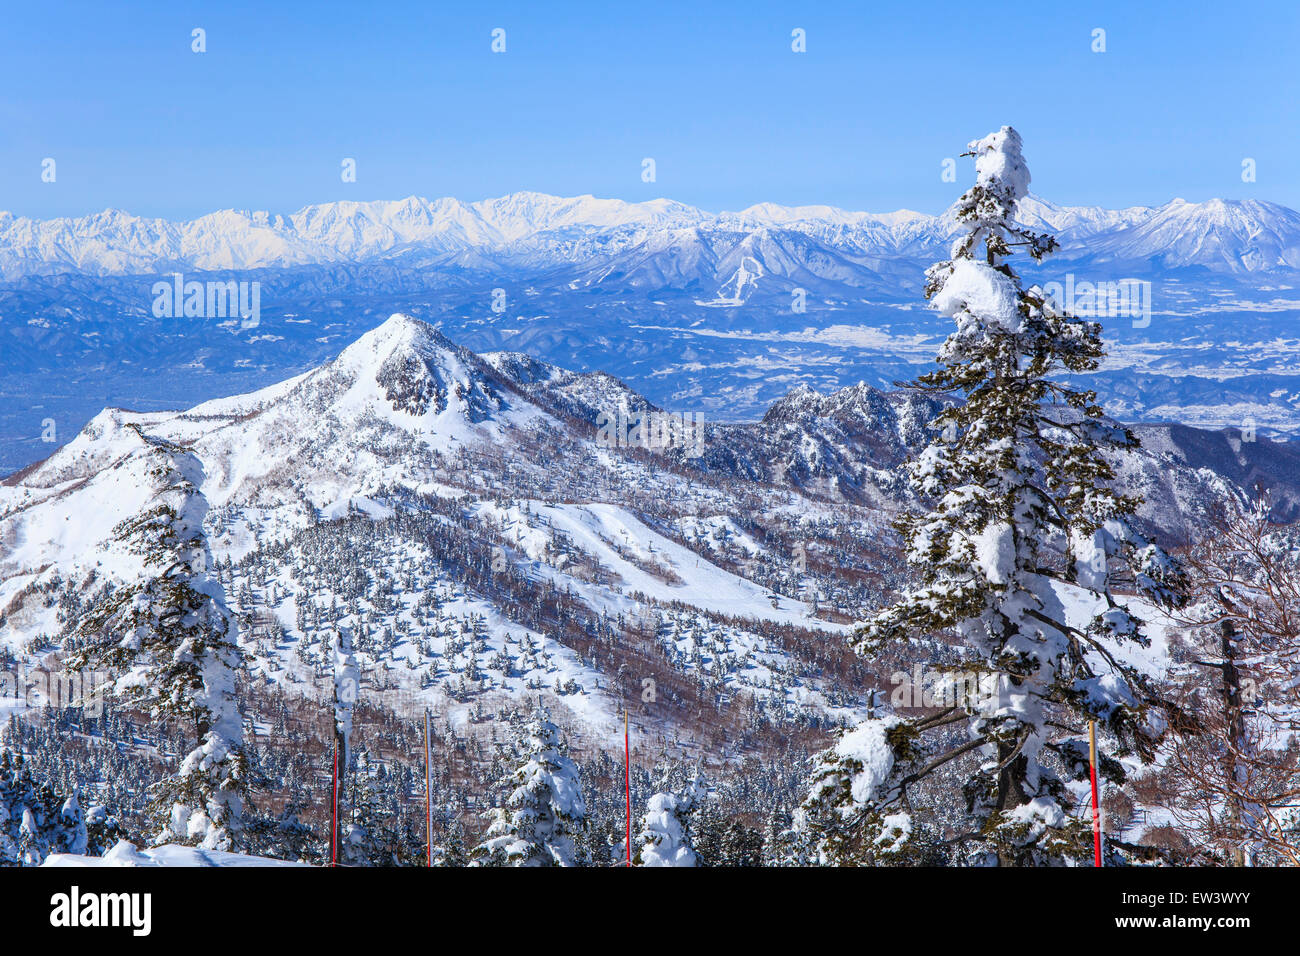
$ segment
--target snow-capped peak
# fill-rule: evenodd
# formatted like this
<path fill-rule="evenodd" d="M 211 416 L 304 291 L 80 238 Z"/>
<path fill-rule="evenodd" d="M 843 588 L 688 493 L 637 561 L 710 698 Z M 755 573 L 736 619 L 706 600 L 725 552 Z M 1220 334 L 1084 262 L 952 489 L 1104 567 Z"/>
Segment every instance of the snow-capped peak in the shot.
<path fill-rule="evenodd" d="M 438 350 L 456 350 L 456 346 L 430 325 L 403 313 L 394 313 L 384 322 L 362 335 L 339 354 L 336 364 L 360 368 L 371 366 L 377 367 L 396 353 L 408 352 L 428 357 Z"/>
<path fill-rule="evenodd" d="M 901 256 L 928 260 L 949 242 L 956 227 L 950 211 L 935 217 L 906 210 L 883 214 L 849 211 L 826 205 L 784 206 L 762 202 L 738 212 L 711 213 L 666 199 L 634 202 L 590 196 L 560 197 L 534 192 L 520 192 L 468 204 L 453 198 L 430 200 L 414 196 L 395 201 L 342 201 L 309 206 L 287 216 L 262 211 L 222 210 L 183 223 L 138 217 L 113 209 L 75 219 L 35 220 L 0 212 L 0 280 L 36 274 L 137 275 L 181 270 L 197 272 L 372 261 L 410 253 L 445 258 L 490 268 L 509 261 L 543 269 L 565 266 L 598 275 L 623 275 L 616 257 L 635 246 L 670 252 L 680 242 L 723 245 L 738 233 L 810 237 L 820 248 L 809 248 L 807 265 L 844 252 L 867 264 Z M 1155 208 L 1061 207 L 1025 193 L 1017 213 L 1024 225 L 1057 233 L 1064 258 L 1157 261 L 1164 267 L 1197 266 L 1236 273 L 1300 267 L 1300 214 L 1277 204 L 1254 200 L 1212 200 L 1194 204 L 1180 198 Z M 1015 166 L 1013 131 L 981 141 L 981 163 Z M 729 277 L 682 275 L 682 282 L 720 283 Z M 724 254 L 712 252 L 700 259 L 702 266 Z M 846 267 L 871 270 L 873 264 Z"/>
<path fill-rule="evenodd" d="M 114 409 L 102 412 L 73 440 L 27 477 L 28 486 L 55 489 L 135 454 L 141 437 L 166 439 L 196 452 L 209 467 L 204 492 L 218 506 L 238 494 L 254 495 L 263 484 L 277 482 L 287 463 L 326 487 L 357 488 L 376 480 L 383 471 L 376 459 L 399 459 L 419 446 L 440 454 L 465 445 L 500 441 L 511 428 L 534 422 L 546 414 L 516 391 L 491 367 L 474 354 L 454 344 L 426 322 L 398 313 L 357 339 L 333 360 L 305 374 L 254 393 L 206 402 L 187 411 L 138 413 Z"/>
<path fill-rule="evenodd" d="M 333 391 L 335 407 L 360 409 L 390 420 L 394 425 L 425 435 L 460 433 L 464 426 L 485 423 L 512 405 L 494 371 L 476 355 L 456 345 L 427 323 L 397 312 L 385 322 L 361 336 L 330 363 L 304 381 L 302 388 L 316 387 Z"/>
<path fill-rule="evenodd" d="M 1300 213 L 1277 204 L 1260 200 L 1235 200 L 1213 199 L 1195 204 L 1179 198 L 1152 210 L 1129 227 L 1096 238 L 1092 251 L 1096 257 L 1118 261 L 1154 261 L 1165 267 L 1196 266 L 1236 273 L 1300 267 Z"/>

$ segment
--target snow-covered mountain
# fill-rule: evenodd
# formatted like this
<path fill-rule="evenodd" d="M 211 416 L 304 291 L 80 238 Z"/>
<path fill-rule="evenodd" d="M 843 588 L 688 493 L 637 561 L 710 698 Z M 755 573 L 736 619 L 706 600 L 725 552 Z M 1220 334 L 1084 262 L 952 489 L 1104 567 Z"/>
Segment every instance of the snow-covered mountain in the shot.
<path fill-rule="evenodd" d="M 243 663 L 238 686 L 251 726 L 290 736 L 292 715 L 318 715 L 328 706 L 337 634 L 349 634 L 360 675 L 369 753 L 381 753 L 397 721 L 431 710 L 444 748 L 484 753 L 520 708 L 542 698 L 577 750 L 597 756 L 619 741 L 627 710 L 640 763 L 669 755 L 719 771 L 757 757 L 802 782 L 801 753 L 823 746 L 832 728 L 860 721 L 905 666 L 887 654 L 865 659 L 851 653 L 843 635 L 898 584 L 902 564 L 889 519 L 910 497 L 899 466 L 927 439 L 932 400 L 861 384 L 827 393 L 795 387 L 754 424 L 708 423 L 699 448 L 654 439 L 661 410 L 611 374 L 571 371 L 520 352 L 472 353 L 424 322 L 397 313 L 320 366 L 259 390 L 173 411 L 102 410 L 68 445 L 0 483 L 0 674 L 21 676 L 24 693 L 0 697 L 0 716 L 47 703 L 64 655 L 76 649 L 86 611 L 150 573 L 126 529 L 156 507 L 160 456 L 184 471 L 213 565 L 206 570 L 237 620 Z M 1124 484 L 1148 497 L 1141 515 L 1150 527 L 1177 541 L 1218 501 L 1268 488 L 1279 509 L 1300 501 L 1300 451 L 1175 425 L 1142 429 L 1143 450 L 1117 460 Z M 610 417 L 638 422 L 609 441 Z"/>
<path fill-rule="evenodd" d="M 1300 213 L 1273 203 L 1252 200 L 1230 201 L 1215 199 L 1199 204 L 1175 199 L 1121 229 L 1098 233 L 1090 251 L 1096 261 L 1147 262 L 1166 268 L 1197 266 L 1218 272 L 1251 273 L 1300 268 Z"/>
<path fill-rule="evenodd" d="M 148 504 L 153 490 L 150 449 L 161 443 L 192 465 L 192 479 L 210 508 L 205 532 L 219 567 L 234 559 L 226 597 L 246 621 L 246 649 L 255 675 L 312 694 L 308 619 L 371 594 L 348 620 L 361 633 L 385 636 L 360 642 L 375 694 L 418 694 L 445 712 L 550 687 L 588 732 L 611 725 L 620 693 L 612 666 L 591 644 L 606 618 L 636 620 L 637 641 L 620 649 L 617 662 L 641 661 L 634 673 L 664 672 L 666 689 L 687 675 L 748 692 L 781 695 L 772 705 L 798 723 L 853 712 L 852 693 L 814 674 L 791 648 L 839 626 L 818 618 L 771 536 L 763 549 L 730 516 L 735 505 L 724 483 L 684 474 L 670 459 L 600 444 L 582 411 L 619 394 L 617 382 L 598 376 L 574 376 L 513 356 L 478 357 L 452 344 L 426 324 L 397 314 L 317 369 L 266 389 L 173 412 L 102 411 L 69 445 L 0 486 L 0 649 L 38 662 L 64 645 L 74 608 L 100 589 L 129 583 L 141 570 L 118 529 Z M 478 620 L 473 652 L 465 646 L 460 623 Z M 738 573 L 740 557 L 767 559 L 767 568 Z M 778 488 L 757 489 L 774 510 L 787 498 Z M 677 721 L 668 709 L 653 717 L 660 727 Z M 347 568 L 336 567 L 326 553 L 348 555 Z M 810 501 L 808 518 L 827 510 Z M 698 690 L 677 697 L 685 707 Z M 544 386 L 531 398 L 525 385 Z"/>
<path fill-rule="evenodd" d="M 605 230 L 634 224 L 645 228 L 699 221 L 704 213 L 664 200 L 637 204 L 591 197 L 564 198 L 524 192 L 470 204 L 452 198 L 364 202 L 343 201 L 309 206 L 289 216 L 242 210 L 225 210 L 184 222 L 135 217 L 117 209 L 81 218 L 40 221 L 0 213 L 0 242 L 5 247 L 0 272 L 7 279 L 22 275 L 73 272 L 101 275 L 157 272 L 175 268 L 202 271 L 268 268 L 338 262 L 355 262 L 417 250 L 426 255 L 503 247 L 534 235 L 574 227 Z"/>
<path fill-rule="evenodd" d="M 180 224 L 113 211 L 76 219 L 36 221 L 0 213 L 0 472 L 48 455 L 50 421 L 61 436 L 76 432 L 107 403 L 166 409 L 261 387 L 316 367 L 394 308 L 415 315 L 479 352 L 525 352 L 559 367 L 611 373 L 654 401 L 733 421 L 759 419 L 781 396 L 802 384 L 826 393 L 860 381 L 885 389 L 924 370 L 947 331 L 945 320 L 924 307 L 924 269 L 946 255 L 956 226 L 950 213 L 858 213 L 822 206 L 759 205 L 718 215 L 666 200 L 640 202 L 520 193 L 470 204 L 454 199 L 327 203 L 284 216 L 227 210 Z M 1025 278 L 1066 288 L 1135 277 L 1147 284 L 1139 313 L 1102 315 L 1110 357 L 1088 381 L 1110 411 L 1125 420 L 1258 429 L 1270 435 L 1300 435 L 1300 365 L 1295 330 L 1300 307 L 1300 218 L 1293 210 L 1262 201 L 1215 201 L 1113 210 L 1062 206 L 1028 196 L 1019 211 L 1027 226 L 1057 234 L 1063 248 Z M 246 322 L 228 315 L 157 315 L 156 282 L 178 271 L 188 280 L 259 283 L 260 314 Z"/>
<path fill-rule="evenodd" d="M 824 395 L 802 386 L 773 404 L 759 424 L 714 425 L 700 466 L 715 472 L 771 483 L 835 501 L 856 501 L 889 510 L 914 501 L 902 466 L 933 437 L 927 426 L 940 409 L 934 400 L 910 392 L 886 392 L 860 383 Z M 1226 498 L 1250 501 L 1267 492 L 1277 518 L 1290 521 L 1300 517 L 1300 449 L 1268 441 L 1243 441 L 1239 430 L 1210 431 L 1173 424 L 1132 426 L 1142 445 L 1137 452 L 1114 456 L 1115 467 L 1126 487 L 1144 498 L 1138 515 L 1150 530 L 1172 542 L 1192 541 L 1201 522 Z"/>
<path fill-rule="evenodd" d="M 524 192 L 472 203 L 450 198 L 363 202 L 342 201 L 310 206 L 288 216 L 229 209 L 184 222 L 136 217 L 115 209 L 84 217 L 39 221 L 0 213 L 0 279 L 63 273 L 110 275 L 261 269 L 380 260 L 442 262 L 467 268 L 494 264 L 539 269 L 572 267 L 578 275 L 618 276 L 637 286 L 637 270 L 614 259 L 627 256 L 655 281 L 672 285 L 728 282 L 744 258 L 760 262 L 765 272 L 798 280 L 802 273 L 869 287 L 871 274 L 889 273 L 880 260 L 932 257 L 955 233 L 951 215 L 930 216 L 906 210 L 883 214 L 846 211 L 827 206 L 754 205 L 740 212 L 711 213 L 664 199 L 636 203 L 588 196 L 567 198 Z M 1031 198 L 1021 211 L 1025 223 L 1059 232 L 1066 259 L 1088 256 L 1099 262 L 1156 263 L 1165 268 L 1198 267 L 1235 274 L 1300 268 L 1300 214 L 1277 204 L 1252 200 L 1213 200 L 1196 204 L 1177 199 L 1156 208 L 1062 207 Z"/>
<path fill-rule="evenodd" d="M 465 453 L 514 454 L 514 471 L 539 482 L 553 482 L 554 455 L 608 463 L 611 450 L 593 442 L 599 422 L 618 416 L 661 413 L 661 409 L 623 382 L 605 372 L 574 372 L 519 352 L 474 353 L 455 344 L 427 323 L 398 313 L 346 347 L 336 358 L 310 371 L 248 394 L 205 402 L 186 411 L 139 413 L 109 407 L 93 418 L 74 439 L 45 460 L 7 479 L 5 518 L 25 512 L 31 496 L 62 501 L 70 488 L 81 494 L 105 481 L 111 488 L 86 511 L 108 522 L 108 499 L 119 499 L 129 511 L 134 499 L 117 485 L 137 483 L 129 466 L 151 437 L 174 443 L 196 456 L 204 467 L 203 493 L 214 506 L 310 499 L 313 508 L 326 514 L 395 484 L 425 488 L 441 466 Z M 668 446 L 658 458 L 678 471 L 797 491 L 819 501 L 858 503 L 887 511 L 910 500 L 899 466 L 929 439 L 928 424 L 939 408 L 932 400 L 907 392 L 887 392 L 861 383 L 826 394 L 801 385 L 777 401 L 756 424 L 707 423 L 702 455 Z M 1260 484 L 1274 488 L 1279 508 L 1300 497 L 1300 452 L 1287 445 L 1180 426 L 1137 426 L 1146 447 L 1125 466 L 1129 479 L 1153 501 L 1149 519 L 1167 533 L 1182 537 L 1187 529 L 1171 519 L 1190 520 L 1219 494 L 1252 495 Z M 16 536 L 28 544 L 52 539 L 43 529 Z M 5 556 L 21 563 L 21 549 Z"/>

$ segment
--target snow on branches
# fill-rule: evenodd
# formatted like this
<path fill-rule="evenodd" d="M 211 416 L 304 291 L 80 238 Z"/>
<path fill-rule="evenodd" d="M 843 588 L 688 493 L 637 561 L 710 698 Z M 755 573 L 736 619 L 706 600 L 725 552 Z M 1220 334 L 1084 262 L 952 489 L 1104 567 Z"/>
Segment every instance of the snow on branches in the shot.
<path fill-rule="evenodd" d="M 146 509 L 114 529 L 120 543 L 143 558 L 142 575 L 99 599 L 79 624 L 77 645 L 64 663 L 71 670 L 105 668 L 118 672 L 117 691 L 148 709 L 154 718 L 175 721 L 180 728 L 195 728 L 196 746 L 181 758 L 178 770 L 160 784 L 154 800 L 162 823 L 157 842 L 179 842 L 211 849 L 229 849 L 241 826 L 246 774 L 242 724 L 235 697 L 235 675 L 241 662 L 232 618 L 226 608 L 222 588 L 210 570 L 212 562 L 202 527 L 208 504 L 199 490 L 203 470 L 195 455 L 137 428 L 155 491 Z"/>
<path fill-rule="evenodd" d="M 639 836 L 638 865 L 656 867 L 694 867 L 697 863 L 697 856 L 689 839 L 689 818 L 700 797 L 698 781 L 693 779 L 681 795 L 668 792 L 655 793 L 648 801 Z"/>
<path fill-rule="evenodd" d="M 475 850 L 475 863 L 482 865 L 501 864 L 519 866 L 575 866 L 574 836 L 581 829 L 585 815 L 585 808 L 577 767 L 560 749 L 558 728 L 550 721 L 549 713 L 540 707 L 520 733 L 516 745 L 524 761 L 510 774 L 509 783 L 512 787 L 503 807 L 493 810 L 487 840 Z"/>
<path fill-rule="evenodd" d="M 910 464 L 910 476 L 924 506 L 898 519 L 916 585 L 862 626 L 851 643 L 866 654 L 887 642 L 942 632 L 957 634 L 972 665 L 992 674 L 991 691 L 976 709 L 965 705 L 947 718 L 864 724 L 821 759 L 804 813 L 821 827 L 819 855 L 833 857 L 847 846 L 897 846 L 910 838 L 909 788 L 958 757 L 977 749 L 980 761 L 964 783 L 978 846 L 1001 863 L 1043 863 L 1085 855 L 1090 842 L 1087 828 L 1070 813 L 1071 798 L 1055 767 L 1078 775 L 1077 740 L 1089 719 L 1101 720 L 1119 752 L 1151 758 L 1160 722 L 1147 713 L 1157 701 L 1145 676 L 1127 660 L 1124 644 L 1144 645 L 1143 622 L 1112 590 L 1121 578 L 1161 603 L 1177 602 L 1182 579 L 1177 564 L 1129 526 L 1138 501 L 1118 492 L 1108 454 L 1135 449 L 1138 441 L 1128 430 L 1106 420 L 1092 392 L 1078 389 L 1053 376 L 1094 370 L 1103 354 L 1099 325 L 1067 314 L 1036 287 L 1025 289 L 1007 259 L 1018 246 L 1036 261 L 1057 247 L 1054 238 L 1024 230 L 1014 219 L 1016 203 L 1027 194 L 1030 178 L 1016 130 L 1005 128 L 969 145 L 976 162 L 977 183 L 955 204 L 956 218 L 967 230 L 952 246 L 951 258 L 928 269 L 927 298 L 956 325 L 938 353 L 938 369 L 920 377 L 913 388 L 942 397 L 945 405 L 933 424 L 937 437 Z M 843 751 L 861 731 L 874 742 L 891 741 L 891 760 L 876 745 L 869 763 Z M 929 734 L 964 716 L 970 739 L 938 747 Z M 850 838 L 843 828 L 846 815 L 871 833 Z"/>

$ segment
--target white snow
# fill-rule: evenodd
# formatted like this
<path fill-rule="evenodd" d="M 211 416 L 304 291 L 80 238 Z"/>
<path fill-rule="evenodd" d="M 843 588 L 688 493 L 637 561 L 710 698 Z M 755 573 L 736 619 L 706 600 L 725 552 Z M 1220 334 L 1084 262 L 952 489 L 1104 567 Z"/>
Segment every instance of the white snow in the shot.
<path fill-rule="evenodd" d="M 1015 569 L 1015 553 L 1014 530 L 1010 524 L 1004 522 L 990 523 L 975 540 L 975 555 L 976 565 L 991 584 L 1002 585 L 1010 581 Z"/>
<path fill-rule="evenodd" d="M 105 867 L 295 867 L 308 865 L 289 861 L 171 844 L 141 849 L 124 840 L 119 842 L 101 857 L 71 854 L 50 854 L 41 865 L 47 867 L 73 867 L 82 868 Z"/>
<path fill-rule="evenodd" d="M 886 737 L 887 730 L 896 723 L 898 719 L 892 717 L 884 719 L 869 719 L 842 735 L 833 749 L 837 755 L 857 762 L 862 766 L 851 778 L 850 789 L 853 800 L 858 805 L 867 803 L 874 799 L 880 786 L 887 778 L 894 765 L 894 752 Z"/>
<path fill-rule="evenodd" d="M 932 299 L 932 306 L 944 316 L 959 317 L 964 313 L 986 324 L 1010 332 L 1019 332 L 1023 327 L 1023 319 L 1018 310 L 1016 290 L 1011 280 L 1004 274 L 984 263 L 968 259 L 959 259 L 953 262 L 952 270 Z"/>
<path fill-rule="evenodd" d="M 1031 179 L 1028 168 L 1022 157 L 1022 139 L 1012 127 L 1003 126 L 1000 130 L 970 143 L 968 149 L 975 154 L 977 182 L 983 185 L 996 184 L 1009 190 L 1011 199 L 1018 200 L 1028 195 L 1028 189 Z"/>

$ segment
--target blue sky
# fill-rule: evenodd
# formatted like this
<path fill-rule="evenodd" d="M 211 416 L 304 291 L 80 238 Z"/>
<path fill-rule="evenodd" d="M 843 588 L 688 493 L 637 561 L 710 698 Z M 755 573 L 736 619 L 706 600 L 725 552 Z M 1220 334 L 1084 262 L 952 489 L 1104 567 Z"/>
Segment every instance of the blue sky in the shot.
<path fill-rule="evenodd" d="M 645 199 L 665 196 L 713 210 L 741 208 L 756 202 L 827 203 L 853 209 L 940 211 L 969 183 L 970 165 L 961 159 L 956 183 L 941 182 L 940 166 L 969 140 L 1007 122 L 1021 129 L 1038 193 L 1056 202 L 1118 206 L 1210 197 L 1263 198 L 1300 208 L 1300 4 L 1287 0 L 1250 3 L 820 3 L 792 2 L 520 3 L 74 3 L 45 0 L 8 8 L 0 41 L 0 209 L 33 216 L 83 215 L 110 207 L 179 219 L 229 207 L 288 212 L 317 201 L 451 195 L 470 200 L 521 190 Z M 190 52 L 193 27 L 206 29 L 207 53 Z M 357 161 L 357 182 L 339 180 L 344 156 Z M 506 29 L 506 53 L 491 53 L 491 30 Z M 56 183 L 39 179 L 45 156 L 57 161 Z M 1106 30 L 1106 53 L 1091 52 L 1093 28 Z M 790 50 L 794 28 L 806 30 L 807 53 Z M 656 159 L 657 182 L 640 178 L 645 156 Z M 1242 183 L 1241 163 L 1256 160 L 1257 182 Z"/>

